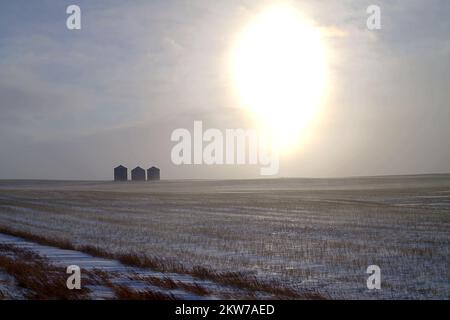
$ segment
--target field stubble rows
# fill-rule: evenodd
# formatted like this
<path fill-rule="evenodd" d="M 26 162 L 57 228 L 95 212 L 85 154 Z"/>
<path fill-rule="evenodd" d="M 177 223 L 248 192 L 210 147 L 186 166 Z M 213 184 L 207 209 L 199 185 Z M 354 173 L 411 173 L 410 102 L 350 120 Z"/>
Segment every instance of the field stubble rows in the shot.
<path fill-rule="evenodd" d="M 275 281 L 295 290 L 313 289 L 335 298 L 448 298 L 450 293 L 450 178 L 444 180 L 440 179 L 434 184 L 428 178 L 427 183 L 406 184 L 403 188 L 386 181 L 364 187 L 333 183 L 310 190 L 306 186 L 298 187 L 282 180 L 267 187 L 256 181 L 253 188 L 247 183 L 239 189 L 239 185 L 227 188 L 226 182 L 220 182 L 220 189 L 211 189 L 209 183 L 184 181 L 186 193 L 169 187 L 148 187 L 144 185 L 85 184 L 75 185 L 53 184 L 22 187 L 4 183 L 0 187 L 0 226 L 59 239 L 67 239 L 78 246 L 93 246 L 115 253 L 135 253 L 175 262 L 189 268 L 200 266 L 221 272 L 243 272 L 267 281 Z M 366 267 L 372 264 L 380 265 L 383 274 L 382 291 L 369 291 L 366 287 Z"/>

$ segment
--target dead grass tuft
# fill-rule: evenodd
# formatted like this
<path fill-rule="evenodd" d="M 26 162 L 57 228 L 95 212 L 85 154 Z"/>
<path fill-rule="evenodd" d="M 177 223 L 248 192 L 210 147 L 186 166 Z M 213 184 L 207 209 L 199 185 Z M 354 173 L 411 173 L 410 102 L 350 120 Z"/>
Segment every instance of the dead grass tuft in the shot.
<path fill-rule="evenodd" d="M 64 300 L 87 299 L 89 291 L 86 287 L 80 290 L 69 290 L 66 285 L 67 276 L 64 269 L 56 267 L 50 264 L 43 258 L 35 254 L 24 249 L 6 245 L 0 245 L 0 251 L 2 254 L 0 257 L 0 267 L 16 279 L 18 285 L 27 290 L 26 297 L 33 300 Z"/>
<path fill-rule="evenodd" d="M 176 290 L 181 290 L 193 293 L 197 295 L 204 296 L 211 295 L 212 293 L 211 291 L 203 287 L 196 283 L 188 283 L 180 281 L 176 281 L 172 279 L 168 278 L 161 278 L 150 276 L 133 275 L 130 278 L 137 280 L 143 281 L 151 285 L 167 289 Z"/>
<path fill-rule="evenodd" d="M 171 295 L 168 295 L 161 292 L 156 292 L 148 290 L 138 291 L 132 289 L 126 286 L 114 284 L 110 287 L 112 288 L 117 298 L 121 300 L 172 300 L 176 299 Z"/>
<path fill-rule="evenodd" d="M 126 265 L 143 268 L 149 268 L 156 271 L 163 272 L 171 272 L 190 275 L 198 279 L 207 280 L 228 286 L 250 291 L 252 295 L 258 292 L 269 294 L 278 299 L 329 299 L 323 294 L 315 292 L 298 292 L 295 290 L 281 285 L 274 282 L 262 281 L 253 276 L 237 272 L 219 272 L 206 268 L 198 266 L 191 269 L 187 269 L 182 265 L 173 261 L 166 260 L 155 257 L 150 257 L 136 253 L 118 254 L 109 252 L 97 247 L 91 246 L 76 246 L 66 240 L 51 239 L 25 232 L 0 227 L 0 233 L 8 234 L 19 237 L 42 244 L 58 247 L 63 249 L 76 250 L 95 256 L 105 258 L 117 260 Z M 172 283 L 170 279 L 166 279 L 162 281 L 154 279 L 147 279 L 151 282 L 155 282 L 160 281 L 159 286 L 166 287 L 173 286 L 179 288 L 184 287 L 185 290 L 204 295 L 210 294 L 207 290 L 199 286 L 179 283 Z M 118 291 L 126 293 L 125 289 L 122 286 Z"/>
<path fill-rule="evenodd" d="M 0 233 L 2 233 L 21 238 L 44 245 L 46 245 L 68 250 L 76 250 L 75 246 L 67 239 L 63 239 L 49 238 L 37 235 L 27 232 L 4 227 L 0 227 Z"/>
<path fill-rule="evenodd" d="M 298 292 L 290 288 L 283 287 L 275 283 L 262 281 L 253 276 L 237 272 L 218 272 L 202 267 L 195 267 L 192 271 L 192 275 L 200 279 L 207 279 L 225 285 L 244 289 L 255 292 L 262 292 L 271 294 L 280 299 L 315 299 L 323 300 L 328 298 L 321 294 L 314 292 Z"/>

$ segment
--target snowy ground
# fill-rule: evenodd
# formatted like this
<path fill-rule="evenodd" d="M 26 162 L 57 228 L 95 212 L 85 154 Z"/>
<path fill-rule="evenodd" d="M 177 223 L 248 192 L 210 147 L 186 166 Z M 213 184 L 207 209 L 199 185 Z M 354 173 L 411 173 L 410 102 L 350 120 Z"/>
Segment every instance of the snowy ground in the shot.
<path fill-rule="evenodd" d="M 177 299 L 188 299 L 192 300 L 215 299 L 226 297 L 232 294 L 236 297 L 247 297 L 247 291 L 221 285 L 207 280 L 200 280 L 184 274 L 168 273 L 164 273 L 142 268 L 130 267 L 123 264 L 115 260 L 95 257 L 76 250 L 66 250 L 39 244 L 16 237 L 0 233 L 0 244 L 9 245 L 29 251 L 33 252 L 46 259 L 53 265 L 61 267 L 65 269 L 69 266 L 75 265 L 79 266 L 83 273 L 87 271 L 101 271 L 106 273 L 110 276 L 113 283 L 123 285 L 136 291 L 145 289 L 170 295 Z M 149 277 L 165 280 L 169 279 L 177 283 L 195 284 L 215 294 L 200 295 L 180 288 L 162 288 L 148 283 L 143 280 L 147 277 Z M 0 291 L 5 294 L 5 298 L 12 299 L 23 299 L 24 295 L 18 285 L 10 275 L 0 269 Z M 87 285 L 91 292 L 89 298 L 96 299 L 112 299 L 116 298 L 113 291 L 101 282 L 94 285 Z M 271 296 L 266 295 L 265 298 L 271 298 Z"/>
<path fill-rule="evenodd" d="M 390 298 L 448 299 L 450 295 L 450 175 L 431 175 L 427 176 L 388 177 L 348 179 L 297 179 L 234 181 L 180 181 L 153 183 L 0 181 L 0 226 L 58 239 L 67 239 L 78 245 L 94 245 L 111 252 L 134 252 L 175 261 L 187 267 L 204 266 L 219 271 L 233 271 L 246 272 L 268 281 L 274 281 L 296 290 L 313 289 L 335 298 L 367 299 Z M 368 291 L 366 267 L 373 264 L 380 266 L 382 274 L 382 290 Z M 0 269 L 0 290 L 4 290 L 5 276 Z M 82 263 L 86 257 L 74 255 L 71 261 Z"/>

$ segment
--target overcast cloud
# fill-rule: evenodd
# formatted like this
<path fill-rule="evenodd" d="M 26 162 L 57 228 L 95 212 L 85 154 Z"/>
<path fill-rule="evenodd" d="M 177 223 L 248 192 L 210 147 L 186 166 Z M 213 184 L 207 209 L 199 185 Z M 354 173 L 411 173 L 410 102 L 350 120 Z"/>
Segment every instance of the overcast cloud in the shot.
<path fill-rule="evenodd" d="M 237 107 L 226 68 L 228 54 L 235 37 L 256 12 L 275 1 L 246 0 L 206 1 L 18 1 L 1 1 L 0 11 L 0 178 L 67 179 L 111 179 L 113 167 L 121 163 L 129 167 L 158 165 L 164 178 L 258 178 L 259 167 L 244 167 L 173 166 L 170 160 L 170 132 L 179 127 L 192 128 L 193 120 L 202 120 L 207 127 L 246 128 L 252 123 L 245 111 Z M 450 172 L 450 35 L 450 2 L 446 0 L 324 1 L 299 1 L 291 1 L 319 26 L 329 31 L 326 41 L 333 55 L 331 66 L 332 89 L 321 116 L 310 126 L 310 136 L 298 151 L 281 159 L 280 176 L 304 176 L 313 177 L 415 173 Z M 70 31 L 65 28 L 66 6 L 76 3 L 82 9 L 82 31 Z M 382 10 L 382 30 L 369 32 L 366 27 L 366 9 L 369 4 L 379 4 Z"/>

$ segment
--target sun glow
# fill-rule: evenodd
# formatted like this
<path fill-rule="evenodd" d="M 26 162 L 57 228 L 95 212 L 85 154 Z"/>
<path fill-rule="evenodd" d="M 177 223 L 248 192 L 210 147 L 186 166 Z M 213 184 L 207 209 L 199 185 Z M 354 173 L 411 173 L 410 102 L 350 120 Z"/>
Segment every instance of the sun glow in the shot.
<path fill-rule="evenodd" d="M 293 7 L 274 7 L 263 12 L 251 22 L 238 39 L 233 52 L 232 61 L 233 82 L 242 103 L 252 111 L 263 129 L 271 133 L 273 141 L 277 147 L 283 150 L 292 149 L 307 125 L 314 116 L 325 93 L 327 79 L 326 52 L 319 29 L 297 12 Z"/>

